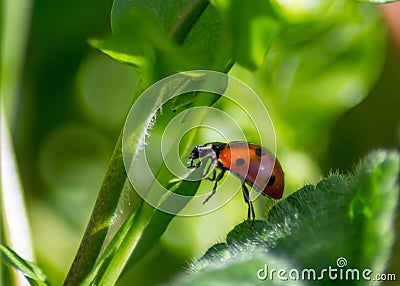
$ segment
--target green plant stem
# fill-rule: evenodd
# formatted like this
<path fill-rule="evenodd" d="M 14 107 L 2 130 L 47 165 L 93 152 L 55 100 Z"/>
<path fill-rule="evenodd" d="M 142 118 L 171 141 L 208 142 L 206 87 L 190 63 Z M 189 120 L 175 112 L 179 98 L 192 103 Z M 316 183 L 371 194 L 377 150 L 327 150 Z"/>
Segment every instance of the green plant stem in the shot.
<path fill-rule="evenodd" d="M 122 153 L 122 131 L 121 131 L 103 182 L 88 225 L 80 245 L 76 256 L 65 280 L 64 285 L 76 285 L 82 282 L 90 272 L 94 265 L 103 246 L 110 224 L 113 215 L 117 207 L 119 200 L 125 189 L 127 177 L 123 162 Z M 172 25 L 169 34 L 171 38 L 178 43 L 182 43 L 194 25 L 197 20 L 209 4 L 209 0 L 195 0 L 189 2 L 183 9 L 181 14 Z"/>
<path fill-rule="evenodd" d="M 178 16 L 177 18 L 170 28 L 168 34 L 170 38 L 180 44 L 182 43 L 198 19 L 207 7 L 209 4 L 209 0 L 192 0 L 194 1 L 189 1 L 187 5 Z"/>
<path fill-rule="evenodd" d="M 141 211 L 138 216 L 135 217 L 135 223 L 131 224 L 129 229 L 120 245 L 120 247 L 112 259 L 109 266 L 108 266 L 99 283 L 99 285 L 115 285 L 120 275 L 128 262 L 130 256 L 132 252 L 135 248 L 140 240 L 142 236 L 141 235 L 145 229 L 148 223 L 148 212 L 144 211 Z M 147 209 L 152 208 L 151 206 L 147 206 L 146 205 Z"/>
<path fill-rule="evenodd" d="M 104 180 L 88 225 L 76 256 L 66 278 L 64 285 L 77 285 L 85 278 L 92 268 L 100 252 L 109 228 L 110 222 L 113 215 L 118 204 L 126 178 L 122 155 L 122 131 L 119 136 L 110 162 Z"/>
<path fill-rule="evenodd" d="M 83 280 L 83 285 L 88 285 L 92 283 L 100 273 L 102 268 L 108 267 L 107 261 L 111 261 L 112 258 L 115 253 L 120 247 L 129 231 L 131 226 L 134 219 L 136 219 L 136 215 L 141 208 L 142 204 L 134 212 L 130 214 L 130 215 L 121 227 L 110 243 L 107 248 L 104 252 L 101 258 L 92 269 L 89 275 L 86 276 L 84 282 Z"/>
<path fill-rule="evenodd" d="M 169 223 L 175 215 L 165 213 L 146 203 L 143 203 L 138 211 L 130 216 L 118 232 L 116 236 L 123 238 L 112 242 L 105 252 L 112 253 L 112 256 L 102 257 L 102 261 L 96 264 L 98 271 L 94 271 L 97 276 L 93 284 L 100 285 L 114 285 L 126 267 L 135 263 L 142 258 L 144 254 L 148 252 L 154 244 L 154 239 L 160 237 L 167 228 Z M 190 179 L 170 184 L 168 188 L 172 192 L 183 195 L 192 196 L 198 188 L 199 181 L 192 183 Z M 218 100 L 218 96 L 212 99 L 205 100 L 200 96 L 199 101 L 206 105 L 211 105 Z M 195 113 L 200 122 L 203 120 L 207 113 L 206 111 Z M 161 206 L 168 201 L 169 193 L 162 197 L 158 203 Z M 92 284 L 94 275 L 92 273 L 87 281 Z M 119 249 L 115 252 L 112 252 L 112 249 Z M 197 188 L 192 186 L 197 184 Z M 193 134 L 192 141 L 195 135 Z"/>

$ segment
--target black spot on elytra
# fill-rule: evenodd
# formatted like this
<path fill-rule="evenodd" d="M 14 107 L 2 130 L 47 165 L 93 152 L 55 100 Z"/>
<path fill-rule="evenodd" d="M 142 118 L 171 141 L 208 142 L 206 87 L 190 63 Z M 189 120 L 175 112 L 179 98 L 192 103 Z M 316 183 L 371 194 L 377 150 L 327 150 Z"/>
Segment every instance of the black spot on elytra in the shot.
<path fill-rule="evenodd" d="M 245 162 L 245 160 L 241 158 L 237 159 L 236 158 L 235 164 L 238 166 L 240 166 L 244 164 Z"/>
<path fill-rule="evenodd" d="M 267 183 L 267 186 L 272 186 L 275 182 L 275 176 L 273 175 L 272 174 Z"/>
<path fill-rule="evenodd" d="M 261 157 L 265 155 L 265 153 L 262 148 L 258 148 L 255 150 L 256 156 Z"/>

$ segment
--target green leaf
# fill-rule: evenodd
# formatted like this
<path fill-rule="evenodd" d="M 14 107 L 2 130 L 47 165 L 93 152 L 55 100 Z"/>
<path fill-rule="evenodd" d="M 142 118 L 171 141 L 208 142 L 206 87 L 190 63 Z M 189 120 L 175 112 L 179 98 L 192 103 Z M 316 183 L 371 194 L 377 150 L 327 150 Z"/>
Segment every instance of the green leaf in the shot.
<path fill-rule="evenodd" d="M 386 36 L 383 28 L 381 15 L 377 7 L 364 5 L 354 1 L 340 0 L 332 2 L 332 7 L 329 5 L 316 13 L 315 17 L 308 17 L 299 22 L 289 22 L 285 24 L 267 56 L 265 64 L 256 76 L 273 114 L 275 126 L 279 135 L 278 142 L 284 142 L 285 147 L 291 146 L 309 153 L 317 154 L 323 151 L 325 141 L 334 122 L 348 110 L 364 100 L 378 77 L 384 61 L 385 55 Z M 245 73 L 234 74 L 244 79 Z"/>
<path fill-rule="evenodd" d="M 129 10 L 121 16 L 119 20 L 114 26 L 113 33 L 102 40 L 91 40 L 90 43 L 94 46 L 118 61 L 132 66 L 139 69 L 144 74 L 155 72 L 159 69 L 158 73 L 162 73 L 161 67 L 156 64 L 162 65 L 162 57 L 168 57 L 169 61 L 174 64 L 171 66 L 177 68 L 186 66 L 189 67 L 190 63 L 186 57 L 180 55 L 179 48 L 167 35 L 162 29 L 155 19 L 153 19 L 145 10 L 138 8 Z"/>
<path fill-rule="evenodd" d="M 147 13 L 153 17 L 157 24 L 161 26 L 164 31 L 167 32 L 173 24 L 173 22 L 178 14 L 180 10 L 185 4 L 189 2 L 188 0 L 180 0 L 170 1 L 156 0 L 152 1 L 140 0 L 135 0 L 131 1 L 125 0 L 115 0 L 113 4 L 111 15 L 111 24 L 113 29 L 124 16 L 125 14 L 134 9 L 146 10 Z"/>
<path fill-rule="evenodd" d="M 91 44 L 118 61 L 131 65 L 139 69 L 145 76 L 147 82 L 151 82 L 164 76 L 184 70 L 203 69 L 210 69 L 222 71 L 227 70 L 232 57 L 221 44 L 220 40 L 221 28 L 219 16 L 214 7 L 209 5 L 208 0 L 180 1 L 124 1 L 114 2 L 112 17 L 112 34 L 101 40 L 90 40 Z"/>
<path fill-rule="evenodd" d="M 262 250 L 256 250 L 250 254 L 248 253 L 237 253 L 228 257 L 224 257 L 222 258 L 226 267 L 221 267 L 221 264 L 216 262 L 203 271 L 194 272 L 191 276 L 182 277 L 170 285 L 193 285 L 198 286 L 205 285 L 296 285 L 309 285 L 304 281 L 295 281 L 279 280 L 276 271 L 271 278 L 270 269 L 294 269 L 295 265 L 288 260 L 266 252 Z"/>
<path fill-rule="evenodd" d="M 314 269 L 317 276 L 329 267 L 346 270 L 357 269 L 361 272 L 365 269 L 372 269 L 371 280 L 375 274 L 383 273 L 386 264 L 390 257 L 390 251 L 394 238 L 394 230 L 393 225 L 399 190 L 398 179 L 400 161 L 399 152 L 379 150 L 374 152 L 361 162 L 354 175 L 348 178 L 340 175 L 332 175 L 315 185 L 308 185 L 278 203 L 269 211 L 267 221 L 257 221 L 252 229 L 247 221 L 237 226 L 227 235 L 226 242 L 215 245 L 199 260 L 193 263 L 190 268 L 193 275 L 183 279 L 181 285 L 195 284 L 200 285 L 214 280 L 217 272 L 221 280 L 228 284 L 236 284 L 243 281 L 234 275 L 234 271 L 241 271 L 240 277 L 245 276 L 251 281 L 257 282 L 255 271 L 267 264 L 270 269 L 275 267 L 291 270 L 293 266 L 301 273 L 301 269 Z M 326 274 L 323 280 L 313 281 L 313 285 L 330 285 L 331 281 Z M 349 285 L 364 284 L 365 280 L 347 280 L 337 281 Z M 346 259 L 347 266 L 339 266 L 339 259 Z M 237 270 L 238 261 L 244 265 Z"/>
<path fill-rule="evenodd" d="M 362 251 L 358 251 L 355 256 L 358 258 L 357 265 L 364 267 L 368 267 L 379 273 L 382 273 L 390 255 L 390 246 L 394 239 L 394 231 L 393 226 L 394 212 L 396 208 L 399 188 L 398 182 L 399 168 L 400 164 L 399 159 L 399 154 L 394 152 L 389 153 L 382 150 L 373 153 L 364 160 L 359 166 L 354 177 L 351 180 L 349 188 L 354 193 L 349 210 L 349 216 L 354 227 L 354 231 L 359 234 L 358 241 L 362 246 Z"/>
<path fill-rule="evenodd" d="M 46 280 L 46 276 L 43 274 L 42 270 L 33 263 L 22 258 L 11 249 L 4 244 L 0 243 L 0 253 L 2 263 L 15 268 L 21 271 L 26 278 L 27 278 L 31 285 L 49 285 Z"/>

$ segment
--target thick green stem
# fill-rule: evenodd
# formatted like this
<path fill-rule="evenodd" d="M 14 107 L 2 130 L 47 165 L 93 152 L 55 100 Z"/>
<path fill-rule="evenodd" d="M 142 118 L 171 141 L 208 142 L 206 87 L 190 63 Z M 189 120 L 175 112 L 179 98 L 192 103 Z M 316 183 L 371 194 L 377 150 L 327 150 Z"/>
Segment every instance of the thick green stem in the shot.
<path fill-rule="evenodd" d="M 122 135 L 120 134 L 114 151 L 110 163 L 93 211 L 88 225 L 74 261 L 65 280 L 64 285 L 77 285 L 85 278 L 92 268 L 100 252 L 109 228 L 110 222 L 120 198 L 126 178 L 126 173 L 124 167 L 122 155 Z"/>
<path fill-rule="evenodd" d="M 193 0 L 188 3 L 184 8 L 170 28 L 168 34 L 172 40 L 176 41 L 180 45 L 184 40 L 198 19 L 207 7 L 209 4 L 209 0 Z"/>
<path fill-rule="evenodd" d="M 109 166 L 88 225 L 80 245 L 76 256 L 65 280 L 64 285 L 76 285 L 82 282 L 90 272 L 94 265 L 102 248 L 108 232 L 111 220 L 121 196 L 124 192 L 124 188 L 127 178 L 122 156 L 122 131 L 115 147 Z M 209 0 L 193 0 L 187 4 L 172 25 L 168 34 L 176 43 L 182 43 L 198 19 L 209 4 Z"/>

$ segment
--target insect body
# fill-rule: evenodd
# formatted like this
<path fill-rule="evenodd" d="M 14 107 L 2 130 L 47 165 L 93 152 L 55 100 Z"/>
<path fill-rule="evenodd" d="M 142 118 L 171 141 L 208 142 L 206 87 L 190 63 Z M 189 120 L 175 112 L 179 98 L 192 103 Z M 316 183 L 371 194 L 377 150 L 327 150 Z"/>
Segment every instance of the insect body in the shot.
<path fill-rule="evenodd" d="M 242 189 L 245 202 L 248 204 L 248 218 L 255 220 L 255 213 L 253 205 L 249 195 L 247 184 L 264 195 L 277 199 L 281 199 L 284 188 L 284 175 L 280 163 L 270 151 L 258 145 L 241 141 L 235 141 L 230 143 L 214 142 L 196 146 L 189 155 L 188 168 L 197 168 L 204 162 L 211 160 L 211 164 L 206 173 L 207 174 L 213 163 L 215 167 L 211 176 L 206 179 L 216 182 L 211 193 L 204 202 L 205 203 L 215 194 L 218 183 L 223 177 L 227 170 L 242 180 Z M 217 168 L 221 172 L 217 175 Z M 198 158 L 200 162 L 195 163 Z"/>

